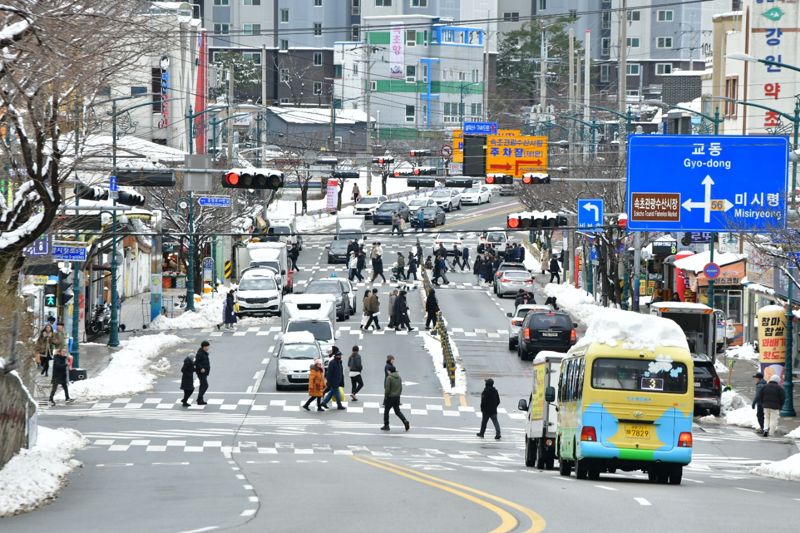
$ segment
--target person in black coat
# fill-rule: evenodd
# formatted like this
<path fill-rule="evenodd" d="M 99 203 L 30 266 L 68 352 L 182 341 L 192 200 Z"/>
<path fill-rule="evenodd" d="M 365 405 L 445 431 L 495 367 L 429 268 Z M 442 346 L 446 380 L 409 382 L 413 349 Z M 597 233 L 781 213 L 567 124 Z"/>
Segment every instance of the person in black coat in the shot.
<path fill-rule="evenodd" d="M 184 391 L 184 396 L 181 403 L 185 408 L 191 405 L 188 401 L 194 391 L 193 379 L 195 370 L 195 364 L 191 356 L 187 356 L 184 360 L 181 370 L 182 377 L 181 378 L 181 384 L 180 389 Z"/>
<path fill-rule="evenodd" d="M 363 278 L 362 272 L 366 267 L 366 257 L 363 251 L 359 250 L 357 257 L 357 261 L 356 268 L 357 276 L 360 280 Z"/>
<path fill-rule="evenodd" d="M 49 399 L 51 405 L 55 405 L 54 396 L 59 385 L 63 388 L 65 395 L 66 402 L 73 402 L 69 395 L 68 384 L 68 362 L 67 357 L 63 348 L 60 348 L 54 356 L 53 359 L 52 366 L 51 391 Z"/>
<path fill-rule="evenodd" d="M 394 368 L 395 357 L 392 355 L 387 355 L 386 362 L 384 369 L 384 375 L 385 379 L 387 377 L 389 373 L 391 368 Z"/>
<path fill-rule="evenodd" d="M 488 421 L 491 420 L 494 426 L 496 434 L 494 439 L 499 440 L 501 437 L 501 432 L 497 416 L 497 409 L 500 403 L 500 399 L 498 391 L 494 387 L 494 380 L 490 378 L 485 380 L 485 387 L 481 395 L 481 402 L 480 406 L 482 417 L 480 430 L 476 435 L 483 439 Z"/>
<path fill-rule="evenodd" d="M 408 272 L 406 278 L 410 279 L 413 274 L 413 276 L 415 281 L 419 280 L 418 279 L 417 274 L 417 269 L 418 265 L 416 256 L 410 253 L 409 252 L 408 261 Z"/>
<path fill-rule="evenodd" d="M 428 330 L 432 327 L 436 327 L 437 323 L 437 314 L 439 310 L 439 306 L 437 298 L 434 289 L 431 289 L 426 299 L 426 324 L 425 329 Z"/>
<path fill-rule="evenodd" d="M 482 276 L 486 283 L 493 283 L 494 268 L 493 263 L 490 259 L 485 259 L 482 265 Z"/>
<path fill-rule="evenodd" d="M 232 329 L 237 320 L 235 312 L 235 303 L 234 299 L 233 290 L 226 295 L 226 299 L 224 305 L 224 319 L 223 321 L 226 328 Z"/>
<path fill-rule="evenodd" d="M 560 266 L 558 260 L 555 256 L 551 256 L 548 269 L 551 275 L 550 278 L 550 282 L 551 284 L 555 278 L 556 283 L 560 284 Z"/>
<path fill-rule="evenodd" d="M 296 271 L 301 271 L 297 265 L 297 261 L 299 257 L 300 250 L 299 249 L 299 244 L 295 241 L 291 246 L 288 256 L 291 261 L 291 270 Z"/>
<path fill-rule="evenodd" d="M 210 372 L 210 360 L 209 358 L 210 342 L 206 340 L 201 342 L 201 347 L 196 353 L 194 365 L 200 384 L 198 394 L 197 403 L 199 405 L 206 405 L 207 402 L 204 399 L 204 395 L 208 388 L 208 381 L 207 379 Z"/>
<path fill-rule="evenodd" d="M 767 384 L 762 387 L 758 392 L 755 399 L 762 404 L 765 416 L 765 429 L 763 433 L 763 437 L 768 437 L 770 432 L 775 433 L 778 428 L 780 410 L 785 400 L 785 392 L 783 388 L 780 384 L 780 376 L 774 373 L 770 378 Z"/>
<path fill-rule="evenodd" d="M 321 404 L 323 409 L 327 409 L 329 401 L 334 398 L 337 404 L 337 410 L 343 410 L 346 408 L 342 404 L 339 395 L 339 387 L 344 388 L 344 375 L 342 361 L 342 353 L 335 345 L 332 349 L 334 356 L 330 361 L 326 371 L 326 379 L 329 389 Z"/>
<path fill-rule="evenodd" d="M 462 250 L 462 254 L 461 269 L 462 273 L 465 269 L 469 269 L 471 268 L 469 262 L 469 248 L 465 246 L 464 246 Z"/>
<path fill-rule="evenodd" d="M 408 308 L 406 295 L 406 291 L 400 291 L 395 301 L 395 308 L 394 310 L 397 324 L 394 330 L 399 331 L 401 327 L 405 326 L 408 331 L 413 331 L 414 329 L 410 324 L 410 320 L 408 314 Z"/>

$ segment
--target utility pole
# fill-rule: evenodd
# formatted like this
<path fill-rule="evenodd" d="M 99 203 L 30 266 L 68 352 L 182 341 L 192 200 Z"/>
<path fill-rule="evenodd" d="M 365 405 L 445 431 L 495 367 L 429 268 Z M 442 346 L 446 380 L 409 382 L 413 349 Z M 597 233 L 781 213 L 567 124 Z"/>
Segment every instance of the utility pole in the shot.
<path fill-rule="evenodd" d="M 366 158 L 367 180 L 367 195 L 371 195 L 372 187 L 372 173 L 371 126 L 371 53 L 372 51 L 370 42 L 369 25 L 364 30 L 365 41 L 365 45 L 364 49 L 366 58 L 365 63 L 365 77 L 366 81 L 365 94 L 366 122 L 365 146 Z"/>
<path fill-rule="evenodd" d="M 622 0 L 622 9 L 619 13 L 618 58 L 618 106 L 620 114 L 625 114 L 626 110 L 627 65 L 627 0 Z M 627 140 L 626 137 L 627 131 L 623 131 L 622 120 L 620 117 L 619 152 L 619 161 L 625 161 L 626 147 Z"/>
<path fill-rule="evenodd" d="M 266 45 L 264 42 L 262 45 L 261 57 L 262 65 L 262 93 L 261 97 L 262 99 L 261 103 L 264 108 L 264 128 L 262 133 L 263 139 L 259 137 L 259 143 L 261 143 L 259 147 L 263 154 L 264 147 L 266 146 L 268 138 L 268 119 L 269 117 L 267 109 L 267 91 L 268 87 L 267 82 L 267 76 L 268 72 L 267 65 L 267 50 Z"/>
<path fill-rule="evenodd" d="M 228 92 L 228 112 L 229 118 L 234 111 L 232 109 L 234 97 L 235 80 L 234 75 L 235 70 L 232 63 L 229 67 Z M 229 167 L 233 165 L 233 123 L 229 121 L 228 128 L 227 151 L 228 163 Z"/>
<path fill-rule="evenodd" d="M 482 104 L 482 117 L 487 120 L 489 119 L 488 108 L 488 94 L 489 86 L 488 88 L 489 76 L 489 33 L 490 25 L 489 21 L 492 18 L 491 11 L 487 11 L 487 19 L 486 32 L 484 38 L 483 71 L 483 81 Z"/>
<path fill-rule="evenodd" d="M 590 86 L 591 78 L 591 30 L 585 29 L 584 48 L 584 92 L 583 96 L 584 100 L 584 109 L 583 113 L 584 121 L 589 122 L 590 120 L 590 102 L 591 90 Z M 587 158 L 586 156 L 588 151 L 585 144 L 584 149 L 584 162 Z M 590 134 L 594 137 L 594 128 Z M 594 143 L 592 143 L 592 150 L 594 150 Z"/>
<path fill-rule="evenodd" d="M 575 108 L 576 104 L 575 95 L 575 62 L 574 39 L 574 28 L 572 23 L 568 31 L 568 52 L 569 56 L 568 63 L 568 108 L 571 115 Z M 568 163 L 571 168 L 574 163 L 574 144 L 575 140 L 574 129 L 574 123 L 570 125 L 568 143 L 569 141 L 568 156 Z"/>
<path fill-rule="evenodd" d="M 547 52 L 546 31 L 544 27 L 544 21 L 541 24 L 541 39 L 540 62 L 540 105 L 543 113 L 545 112 L 547 91 L 546 83 L 547 65 Z"/>

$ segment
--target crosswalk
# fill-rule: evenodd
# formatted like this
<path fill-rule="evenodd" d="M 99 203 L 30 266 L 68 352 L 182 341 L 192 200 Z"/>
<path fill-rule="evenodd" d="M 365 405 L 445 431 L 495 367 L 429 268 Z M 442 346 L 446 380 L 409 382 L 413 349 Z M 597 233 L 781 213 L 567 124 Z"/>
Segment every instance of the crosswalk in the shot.
<path fill-rule="evenodd" d="M 281 332 L 280 326 L 271 324 L 277 322 L 277 318 L 265 319 L 265 324 L 250 326 L 238 326 L 232 330 L 208 328 L 181 331 L 181 335 L 186 336 L 211 337 L 249 337 L 258 336 L 269 337 Z M 403 330 L 397 331 L 387 328 L 379 330 L 362 330 L 357 326 L 340 326 L 336 331 L 337 336 L 350 335 L 363 339 L 365 334 L 376 335 L 405 335 L 420 336 L 424 322 L 411 322 L 415 330 L 410 332 Z M 469 329 L 454 327 L 447 330 L 452 339 L 467 338 L 505 339 L 509 333 L 509 329 L 491 329 L 481 328 Z"/>

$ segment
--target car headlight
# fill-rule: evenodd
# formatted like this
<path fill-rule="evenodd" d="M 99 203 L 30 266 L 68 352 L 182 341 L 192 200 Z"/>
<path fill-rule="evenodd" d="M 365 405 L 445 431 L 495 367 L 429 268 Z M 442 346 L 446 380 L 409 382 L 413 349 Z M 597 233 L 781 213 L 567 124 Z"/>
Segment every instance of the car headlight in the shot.
<path fill-rule="evenodd" d="M 283 365 L 279 365 L 278 369 L 279 373 L 283 374 L 287 374 L 289 373 L 289 369 L 288 367 Z"/>

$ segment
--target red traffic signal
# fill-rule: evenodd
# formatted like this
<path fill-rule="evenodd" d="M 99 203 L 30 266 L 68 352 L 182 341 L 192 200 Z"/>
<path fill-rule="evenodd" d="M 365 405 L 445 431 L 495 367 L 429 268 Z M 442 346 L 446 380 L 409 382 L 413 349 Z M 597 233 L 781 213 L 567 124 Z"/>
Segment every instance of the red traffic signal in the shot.
<path fill-rule="evenodd" d="M 431 151 L 429 150 L 412 150 L 408 153 L 410 157 L 427 157 L 431 155 Z"/>
<path fill-rule="evenodd" d="M 507 220 L 507 228 L 512 229 L 516 229 L 520 227 L 521 221 L 518 215 L 508 215 Z"/>
<path fill-rule="evenodd" d="M 525 173 L 522 177 L 522 183 L 526 185 L 535 184 L 548 184 L 552 182 L 548 174 L 544 173 Z"/>
<path fill-rule="evenodd" d="M 394 158 L 390 157 L 373 157 L 372 162 L 375 164 L 382 165 L 393 164 L 394 162 Z"/>
<path fill-rule="evenodd" d="M 257 189 L 267 189 L 276 190 L 284 186 L 284 173 L 277 170 L 257 168 L 237 168 L 229 170 L 223 177 L 222 184 L 224 188 Z"/>
<path fill-rule="evenodd" d="M 500 185 L 513 184 L 514 180 L 513 176 L 504 174 L 487 174 L 485 182 L 487 184 L 496 184 Z"/>
<path fill-rule="evenodd" d="M 240 175 L 235 172 L 227 172 L 224 178 L 224 186 L 233 188 L 238 187 L 240 179 Z"/>

